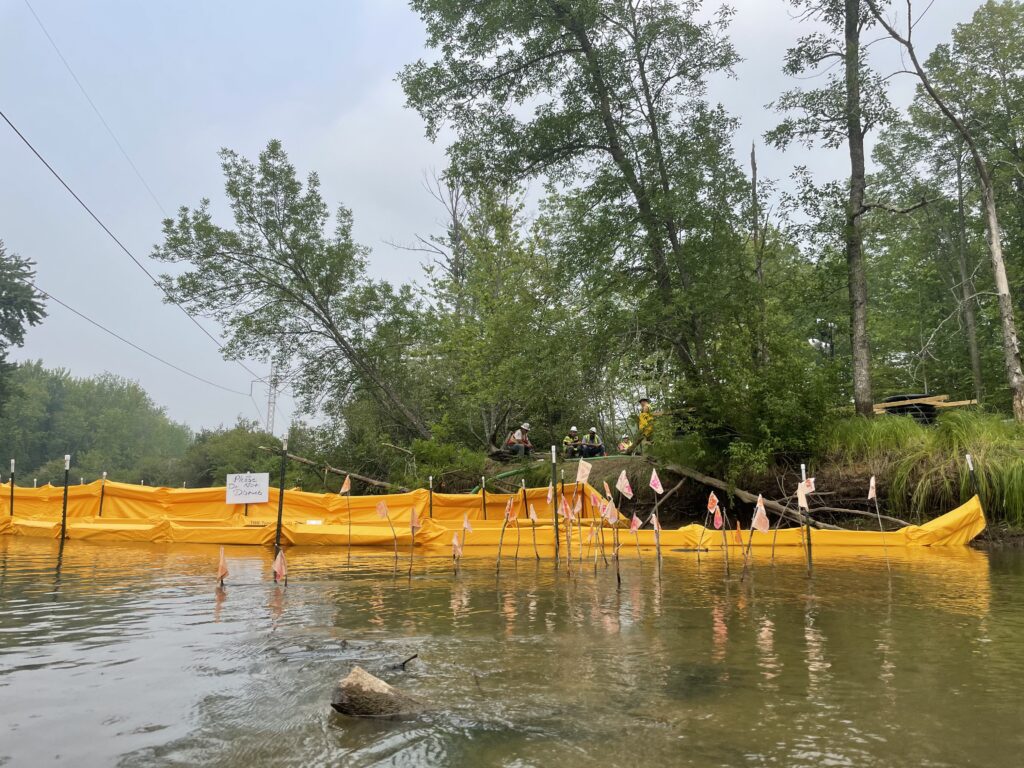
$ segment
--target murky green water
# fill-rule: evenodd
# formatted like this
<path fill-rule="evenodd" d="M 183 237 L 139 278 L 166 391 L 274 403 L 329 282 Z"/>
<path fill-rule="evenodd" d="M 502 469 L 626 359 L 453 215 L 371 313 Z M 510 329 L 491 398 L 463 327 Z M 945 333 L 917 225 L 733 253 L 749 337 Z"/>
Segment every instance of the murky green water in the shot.
<path fill-rule="evenodd" d="M 0 764 L 97 766 L 442 765 L 1016 766 L 1024 753 L 1024 558 L 1020 553 L 916 552 L 910 560 L 894 559 L 891 579 L 880 555 L 831 559 L 821 552 L 812 581 L 798 559 L 756 563 L 751 580 L 724 579 L 721 564 L 688 556 L 666 560 L 660 583 L 652 563 L 624 559 L 619 590 L 612 570 L 586 568 L 571 580 L 545 563 L 506 563 L 498 579 L 490 559 L 467 561 L 456 579 L 447 559 L 417 559 L 410 580 L 403 561 L 396 576 L 389 558 L 358 557 L 347 567 L 344 552 L 291 551 L 289 587 L 271 585 L 269 550 L 227 549 L 233 584 L 217 596 L 213 582 L 218 548 L 67 542 L 58 574 L 56 542 L 5 537 L 0 538 Z M 434 703 L 432 713 L 409 722 L 353 721 L 332 713 L 328 703 L 333 685 L 355 662 Z M 402 673 L 387 667 L 416 652 L 421 656 Z"/>

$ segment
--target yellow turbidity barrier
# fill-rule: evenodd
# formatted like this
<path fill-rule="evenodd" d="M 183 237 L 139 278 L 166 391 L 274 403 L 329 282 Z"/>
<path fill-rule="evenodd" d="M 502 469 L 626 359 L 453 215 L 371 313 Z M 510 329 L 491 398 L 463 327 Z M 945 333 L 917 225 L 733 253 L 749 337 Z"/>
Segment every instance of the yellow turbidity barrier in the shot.
<path fill-rule="evenodd" d="M 486 510 L 482 494 L 432 494 L 423 489 L 401 494 L 349 497 L 287 489 L 284 496 L 282 542 L 289 545 L 392 547 L 396 537 L 401 548 L 412 545 L 411 521 L 414 512 L 422 527 L 415 534 L 415 545 L 425 547 L 450 547 L 453 533 L 463 536 L 463 520 L 468 519 L 473 530 L 465 533 L 464 547 L 498 547 L 509 494 L 486 493 Z M 228 504 L 224 487 L 201 489 L 165 488 L 99 481 L 69 487 L 66 536 L 71 539 L 241 545 L 272 545 L 276 530 L 278 490 L 271 488 L 269 502 L 247 506 Z M 958 508 L 927 523 L 888 532 L 812 530 L 812 545 L 824 547 L 964 546 L 986 528 L 981 503 L 976 496 Z M 63 488 L 48 485 L 40 488 L 14 488 L 14 515 L 10 516 L 10 485 L 5 483 L 0 492 L 0 534 L 59 538 Z M 554 547 L 557 498 L 547 501 L 548 488 L 532 488 L 512 495 L 515 522 L 506 528 L 504 546 L 532 549 L 533 539 L 546 550 Z M 696 524 L 661 531 L 662 550 L 740 549 L 748 544 L 749 531 L 723 533 Z M 603 525 L 606 551 L 612 549 L 611 525 L 600 520 L 600 494 L 588 485 L 565 484 L 565 497 L 571 506 L 573 497 L 582 500 L 580 519 L 572 525 L 572 544 L 577 554 L 581 530 L 585 548 L 595 527 Z M 785 528 L 767 533 L 753 533 L 752 547 L 804 547 L 803 529 Z M 628 531 L 628 521 L 619 515 L 619 540 L 622 547 L 655 547 L 654 530 Z M 386 503 L 390 524 L 377 513 L 377 504 Z M 539 516 L 535 525 L 528 517 L 530 504 Z M 564 548 L 566 531 L 562 520 L 558 535 Z"/>

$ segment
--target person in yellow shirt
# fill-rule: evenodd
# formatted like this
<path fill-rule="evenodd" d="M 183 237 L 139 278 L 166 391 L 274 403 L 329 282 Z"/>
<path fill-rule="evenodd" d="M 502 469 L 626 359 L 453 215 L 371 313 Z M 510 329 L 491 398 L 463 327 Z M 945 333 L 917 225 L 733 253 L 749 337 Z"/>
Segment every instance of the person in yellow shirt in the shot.
<path fill-rule="evenodd" d="M 638 421 L 639 437 L 642 442 L 650 442 L 653 436 L 654 420 L 655 415 L 651 408 L 651 402 L 649 398 L 642 396 L 639 400 L 640 411 L 638 415 Z"/>

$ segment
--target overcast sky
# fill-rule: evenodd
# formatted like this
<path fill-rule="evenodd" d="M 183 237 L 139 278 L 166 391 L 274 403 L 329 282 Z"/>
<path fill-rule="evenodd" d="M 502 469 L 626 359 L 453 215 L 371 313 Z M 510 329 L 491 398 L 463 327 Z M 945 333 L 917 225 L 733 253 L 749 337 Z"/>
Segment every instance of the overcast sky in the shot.
<path fill-rule="evenodd" d="M 395 75 L 403 65 L 425 55 L 422 25 L 403 0 L 190 1 L 28 0 L 153 192 L 155 201 L 127 162 L 38 25 L 25 0 L 0 0 L 0 108 L 119 238 L 155 274 L 162 268 L 147 256 L 160 237 L 161 211 L 223 195 L 216 151 L 226 146 L 253 157 L 271 137 L 280 138 L 301 175 L 316 169 L 331 208 L 342 202 L 354 211 L 356 240 L 373 248 L 371 272 L 391 280 L 413 280 L 420 274 L 420 256 L 387 245 L 438 230 L 439 211 L 422 186 L 423 174 L 445 166 L 444 145 L 427 142 L 419 116 L 407 109 Z M 222 360 L 214 344 L 175 307 L 161 303 L 162 294 L 74 201 L 4 123 L 0 122 L 0 236 L 9 250 L 38 261 L 38 285 L 72 307 L 150 351 L 205 378 L 255 398 L 224 392 L 170 370 L 51 303 L 45 324 L 30 331 L 24 348 L 13 352 L 14 360 L 37 359 L 81 377 L 107 371 L 137 380 L 172 417 L 194 428 L 233 424 L 238 416 L 265 419 L 267 392 L 239 364 Z M 808 27 L 795 22 L 783 0 L 734 0 L 733 40 L 742 58 L 734 79 L 716 78 L 710 93 L 742 123 L 734 139 L 741 158 L 779 118 L 763 106 L 794 83 L 779 72 L 784 52 Z M 820 178 L 840 177 L 846 169 L 844 151 L 776 153 L 759 147 L 759 173 L 784 180 L 796 164 L 809 165 Z M 954 24 L 968 20 L 979 3 L 971 0 L 937 0 L 915 32 L 922 52 L 947 39 Z M 879 69 L 899 69 L 896 50 L 886 42 L 873 47 Z M 904 76 L 893 83 L 893 99 L 901 106 L 909 101 L 914 84 Z M 280 400 L 275 432 L 281 433 L 292 413 L 287 395 Z M 263 376 L 268 366 L 251 360 L 248 367 Z"/>

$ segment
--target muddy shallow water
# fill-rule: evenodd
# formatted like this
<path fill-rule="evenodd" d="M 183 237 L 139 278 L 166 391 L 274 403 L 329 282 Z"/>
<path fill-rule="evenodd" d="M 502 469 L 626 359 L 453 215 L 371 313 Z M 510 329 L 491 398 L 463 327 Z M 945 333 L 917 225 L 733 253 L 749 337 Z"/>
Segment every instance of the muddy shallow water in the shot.
<path fill-rule="evenodd" d="M 410 577 L 406 552 L 396 568 L 390 553 L 352 555 L 336 550 L 289 550 L 289 586 L 272 585 L 269 549 L 227 548 L 231 576 L 224 592 L 215 591 L 217 546 L 66 543 L 59 564 L 57 542 L 4 536 L 0 540 L 0 765 L 150 766 L 495 765 L 899 766 L 1014 766 L 1024 753 L 1024 552 L 890 550 L 891 573 L 880 553 L 819 553 L 811 580 L 798 554 L 755 560 L 751 578 L 725 577 L 722 561 L 683 553 L 666 559 L 660 577 L 652 561 L 623 556 L 621 589 L 612 569 L 588 563 L 571 578 L 547 561 L 506 560 L 497 576 L 492 558 L 466 558 L 457 577 L 448 558 L 416 557 Z M 331 712 L 328 701 L 334 682 L 356 663 L 432 703 L 430 713 L 410 721 L 353 721 Z M 418 652 L 404 673 L 389 667 Z"/>

